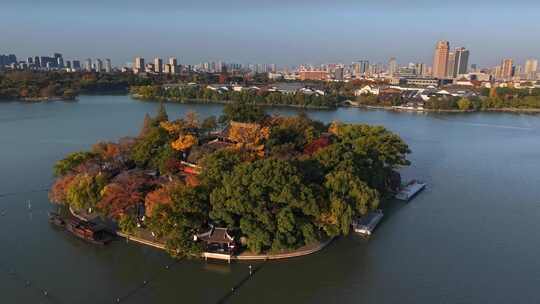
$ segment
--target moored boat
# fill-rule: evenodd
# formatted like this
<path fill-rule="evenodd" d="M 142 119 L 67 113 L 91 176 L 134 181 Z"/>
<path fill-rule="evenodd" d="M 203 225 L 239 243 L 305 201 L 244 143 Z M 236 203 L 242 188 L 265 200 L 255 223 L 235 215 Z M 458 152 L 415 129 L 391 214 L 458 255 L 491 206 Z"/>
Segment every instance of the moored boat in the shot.
<path fill-rule="evenodd" d="M 76 236 L 82 239 L 91 243 L 101 245 L 105 245 L 112 241 L 113 237 L 105 228 L 93 223 L 79 220 L 80 219 L 70 219 L 66 221 L 66 230 L 70 232 Z"/>
<path fill-rule="evenodd" d="M 64 228 L 66 223 L 65 222 L 65 221 L 58 213 L 54 212 L 49 212 L 49 219 L 48 217 L 49 223 L 56 225 L 54 226 L 56 226 Z"/>
<path fill-rule="evenodd" d="M 378 224 L 382 219 L 384 215 L 381 209 L 373 211 L 368 213 L 368 214 L 353 221 L 353 230 L 357 233 L 362 234 L 366 236 L 370 236 Z"/>
<path fill-rule="evenodd" d="M 427 184 L 423 182 L 417 180 L 413 180 L 407 184 L 403 187 L 400 190 L 395 196 L 395 198 L 401 200 L 408 201 L 418 193 L 423 190 L 426 186 Z"/>

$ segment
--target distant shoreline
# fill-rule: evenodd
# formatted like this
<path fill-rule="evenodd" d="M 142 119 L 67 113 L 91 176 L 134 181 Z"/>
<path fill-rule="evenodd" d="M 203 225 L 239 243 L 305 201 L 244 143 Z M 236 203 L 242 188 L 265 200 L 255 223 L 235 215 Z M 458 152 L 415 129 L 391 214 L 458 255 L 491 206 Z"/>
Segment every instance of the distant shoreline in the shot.
<path fill-rule="evenodd" d="M 399 112 L 434 113 L 471 113 L 494 112 L 505 113 L 528 114 L 540 114 L 540 109 L 530 108 L 495 108 L 475 110 L 444 109 L 425 109 L 420 110 L 412 109 L 405 109 L 395 108 L 391 106 L 381 106 L 361 105 L 356 106 L 346 106 L 349 107 L 371 109 Z"/>
<path fill-rule="evenodd" d="M 234 103 L 234 100 L 215 100 L 193 99 L 180 100 L 169 98 L 158 97 L 148 98 L 144 98 L 140 95 L 136 94 L 127 94 L 134 99 L 151 102 L 162 101 L 173 103 L 186 104 L 227 104 Z M 329 106 L 298 105 L 294 104 L 277 104 L 259 103 L 255 103 L 255 105 L 260 106 L 269 107 L 273 106 L 280 107 L 287 107 L 305 109 L 335 109 L 340 107 L 338 106 L 333 107 Z"/>

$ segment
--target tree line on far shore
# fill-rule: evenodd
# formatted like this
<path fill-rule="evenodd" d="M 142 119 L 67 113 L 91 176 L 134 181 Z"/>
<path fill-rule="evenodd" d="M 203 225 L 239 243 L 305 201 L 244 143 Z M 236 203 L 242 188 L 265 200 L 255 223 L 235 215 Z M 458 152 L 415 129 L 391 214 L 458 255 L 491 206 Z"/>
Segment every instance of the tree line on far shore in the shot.
<path fill-rule="evenodd" d="M 116 74 L 84 72 L 71 73 L 56 71 L 45 72 L 37 71 L 13 71 L 5 73 L 0 73 L 0 100 L 16 100 L 49 99 L 53 98 L 71 100 L 75 98 L 82 93 L 92 94 L 107 93 L 128 93 L 128 88 L 132 85 L 140 85 L 152 83 L 150 79 L 141 78 L 130 73 L 114 73 Z"/>
<path fill-rule="evenodd" d="M 470 97 L 457 97 L 450 95 L 436 95 L 429 98 L 424 104 L 424 108 L 428 109 L 439 110 L 480 111 L 494 109 L 540 109 L 540 88 L 530 89 L 500 88 L 485 89 L 478 90 L 478 96 Z M 356 101 L 363 105 L 378 106 L 399 106 L 411 101 L 401 97 L 401 94 L 383 94 L 377 95 L 364 95 L 356 97 Z"/>
<path fill-rule="evenodd" d="M 151 100 L 164 100 L 176 102 L 240 102 L 251 103 L 259 105 L 286 105 L 304 107 L 321 107 L 332 108 L 338 106 L 340 101 L 344 100 L 344 98 L 334 94 L 328 94 L 322 95 L 314 93 L 308 94 L 300 92 L 288 93 L 256 89 L 245 89 L 241 91 L 214 89 L 209 88 L 202 85 L 187 85 L 168 88 L 166 89 L 158 85 L 150 85 L 146 86 L 135 86 L 131 87 L 131 93 L 140 98 Z"/>

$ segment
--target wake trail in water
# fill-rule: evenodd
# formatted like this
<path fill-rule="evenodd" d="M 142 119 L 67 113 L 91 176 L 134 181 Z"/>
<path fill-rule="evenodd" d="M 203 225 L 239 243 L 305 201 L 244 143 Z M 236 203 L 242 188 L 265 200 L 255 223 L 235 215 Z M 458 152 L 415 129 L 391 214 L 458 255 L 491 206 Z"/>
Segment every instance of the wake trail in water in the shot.
<path fill-rule="evenodd" d="M 49 188 L 44 188 L 42 189 L 37 189 L 24 191 L 18 192 L 10 192 L 0 193 L 0 198 L 5 197 L 18 195 L 23 194 L 28 194 L 32 193 L 45 192 L 49 191 Z"/>
<path fill-rule="evenodd" d="M 491 124 L 479 123 L 475 123 L 459 122 L 463 125 L 475 126 L 482 127 L 498 128 L 503 129 L 512 129 L 517 130 L 530 131 L 535 129 L 531 127 L 523 127 L 515 126 L 503 125 Z"/>
<path fill-rule="evenodd" d="M 526 127 L 507 125 L 492 124 L 486 123 L 478 123 L 461 121 L 457 121 L 445 119 L 443 118 L 437 117 L 436 119 L 447 122 L 448 123 L 461 125 L 466 126 L 483 127 L 494 128 L 505 129 L 509 129 L 525 131 L 531 131 L 535 129 L 531 125 L 529 121 L 526 122 Z"/>

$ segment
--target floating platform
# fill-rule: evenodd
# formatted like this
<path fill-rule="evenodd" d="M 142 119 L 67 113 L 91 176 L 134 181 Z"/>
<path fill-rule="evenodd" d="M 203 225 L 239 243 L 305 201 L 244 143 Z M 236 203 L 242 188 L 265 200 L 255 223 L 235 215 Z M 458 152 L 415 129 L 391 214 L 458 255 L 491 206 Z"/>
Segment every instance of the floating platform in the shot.
<path fill-rule="evenodd" d="M 427 184 L 423 182 L 415 180 L 413 180 L 403 187 L 401 189 L 395 196 L 396 200 L 397 199 L 405 201 L 408 201 L 425 188 Z"/>
<path fill-rule="evenodd" d="M 382 219 L 384 215 L 381 209 L 373 211 L 364 216 L 353 221 L 353 228 L 354 232 L 369 236 L 371 235 L 378 224 Z"/>

